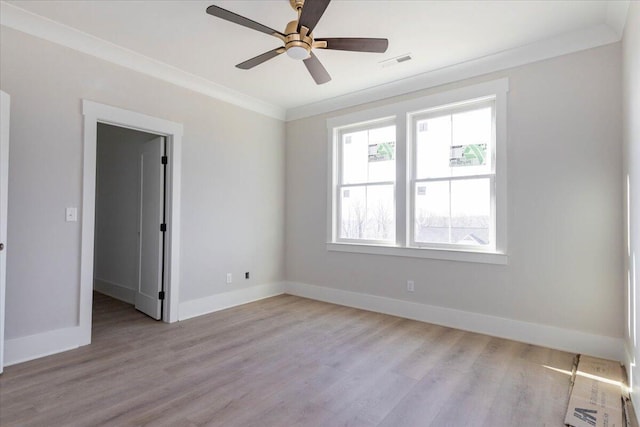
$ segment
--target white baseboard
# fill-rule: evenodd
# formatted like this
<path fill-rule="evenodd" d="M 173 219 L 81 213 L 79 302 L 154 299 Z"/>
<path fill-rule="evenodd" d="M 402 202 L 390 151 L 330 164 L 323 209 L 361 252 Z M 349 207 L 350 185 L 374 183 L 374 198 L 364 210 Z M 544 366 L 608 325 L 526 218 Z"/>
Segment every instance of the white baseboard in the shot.
<path fill-rule="evenodd" d="M 129 304 L 135 304 L 135 290 L 119 284 L 102 279 L 94 278 L 94 290 L 101 293 Z"/>
<path fill-rule="evenodd" d="M 209 296 L 201 299 L 186 301 L 179 304 L 178 316 L 180 321 L 232 307 L 274 296 L 279 295 L 284 293 L 284 283 L 270 283 Z"/>
<path fill-rule="evenodd" d="M 622 339 L 544 325 L 476 313 L 365 294 L 308 284 L 287 282 L 285 286 L 286 293 L 293 295 L 396 316 L 489 335 L 565 351 L 620 361 L 624 360 L 624 344 Z"/>
<path fill-rule="evenodd" d="M 12 339 L 5 340 L 4 366 L 8 366 L 73 349 L 90 343 L 88 333 L 78 326 L 69 328 L 60 329 Z M 184 320 L 194 317 L 273 296 L 284 294 L 284 283 L 271 283 L 214 295 L 201 299 L 183 302 L 179 306 L 179 320 Z M 96 287 L 97 291 L 127 302 L 127 289 L 106 281 L 101 281 L 100 288 Z"/>
<path fill-rule="evenodd" d="M 6 339 L 5 344 L 4 365 L 9 366 L 50 355 L 77 348 L 84 343 L 84 332 L 80 326 L 65 328 L 12 339 Z"/>
<path fill-rule="evenodd" d="M 397 316 L 547 347 L 569 352 L 589 355 L 614 360 L 625 361 L 629 359 L 622 339 L 604 336 L 488 315 L 457 310 L 389 298 L 306 284 L 289 282 L 266 284 L 210 296 L 196 300 L 186 301 L 179 304 L 179 320 L 183 320 L 285 293 L 308 298 Z M 4 365 L 7 366 L 72 349 L 88 343 L 88 332 L 77 326 L 6 340 L 5 345 Z"/>

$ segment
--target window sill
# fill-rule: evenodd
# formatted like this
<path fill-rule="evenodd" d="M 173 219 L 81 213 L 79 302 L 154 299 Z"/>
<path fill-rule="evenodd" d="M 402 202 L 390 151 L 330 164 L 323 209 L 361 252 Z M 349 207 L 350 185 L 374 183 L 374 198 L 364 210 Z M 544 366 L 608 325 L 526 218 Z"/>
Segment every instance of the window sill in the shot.
<path fill-rule="evenodd" d="M 326 247 L 328 251 L 344 252 L 365 254 L 406 257 L 432 259 L 454 261 L 504 265 L 508 265 L 508 255 L 500 253 L 490 252 L 434 249 L 401 247 L 374 245 L 344 243 L 327 243 Z"/>

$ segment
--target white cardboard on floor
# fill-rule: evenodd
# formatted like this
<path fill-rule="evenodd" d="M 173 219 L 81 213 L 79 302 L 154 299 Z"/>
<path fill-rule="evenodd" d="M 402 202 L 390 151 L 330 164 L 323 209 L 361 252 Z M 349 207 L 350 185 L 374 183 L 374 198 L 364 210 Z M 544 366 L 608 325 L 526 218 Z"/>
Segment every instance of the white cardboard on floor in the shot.
<path fill-rule="evenodd" d="M 574 427 L 623 427 L 622 404 L 622 368 L 619 363 L 587 356 L 580 357 L 565 419 L 565 424 Z"/>

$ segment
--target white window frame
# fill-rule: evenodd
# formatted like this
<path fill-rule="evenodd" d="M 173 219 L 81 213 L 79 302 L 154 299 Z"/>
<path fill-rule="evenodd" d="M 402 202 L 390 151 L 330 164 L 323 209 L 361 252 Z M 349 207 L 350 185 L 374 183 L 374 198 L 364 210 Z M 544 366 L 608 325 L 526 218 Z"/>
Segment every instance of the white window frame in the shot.
<path fill-rule="evenodd" d="M 507 160 L 506 156 L 507 134 L 507 95 L 509 88 L 508 78 L 504 78 L 437 93 L 419 98 L 327 119 L 329 149 L 328 154 L 327 231 L 327 250 L 332 251 L 457 261 L 496 264 L 507 264 Z M 412 161 L 412 123 L 414 118 L 428 111 L 483 99 L 494 99 L 495 129 L 495 144 L 492 161 L 495 174 L 495 200 L 492 200 L 495 229 L 495 247 L 480 247 L 472 245 L 416 245 L 413 241 L 413 204 L 412 195 L 414 168 Z M 338 239 L 337 216 L 339 205 L 337 182 L 339 170 L 339 132 L 345 128 L 388 120 L 395 117 L 396 131 L 396 185 L 395 189 L 396 211 L 396 242 L 342 241 Z"/>
<path fill-rule="evenodd" d="M 495 253 L 496 249 L 496 181 L 495 177 L 496 153 L 496 137 L 495 122 L 496 104 L 494 96 L 465 101 L 461 103 L 456 103 L 422 111 L 409 113 L 407 122 L 411 129 L 409 141 L 411 158 L 410 165 L 410 185 L 409 192 L 410 196 L 409 217 L 409 246 L 418 248 L 456 250 Z M 489 235 L 491 244 L 485 246 L 467 245 L 452 243 L 431 243 L 415 241 L 415 204 L 414 187 L 421 183 L 477 179 L 490 178 L 490 216 L 491 222 Z M 489 173 L 459 176 L 424 178 L 417 179 L 417 165 L 416 156 L 417 146 L 416 121 L 474 110 L 484 107 L 491 107 L 492 113 L 492 134 L 489 143 L 491 156 Z"/>

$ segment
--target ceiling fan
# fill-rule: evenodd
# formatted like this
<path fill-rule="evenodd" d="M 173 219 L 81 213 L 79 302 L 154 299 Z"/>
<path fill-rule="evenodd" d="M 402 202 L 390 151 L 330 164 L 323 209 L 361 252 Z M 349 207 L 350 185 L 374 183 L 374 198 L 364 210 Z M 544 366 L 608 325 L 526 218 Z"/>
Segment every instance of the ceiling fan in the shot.
<path fill-rule="evenodd" d="M 207 7 L 206 12 L 211 15 L 275 37 L 282 41 L 284 45 L 236 65 L 240 69 L 250 69 L 285 52 L 290 57 L 297 60 L 302 60 L 314 80 L 318 85 L 326 83 L 332 79 L 313 51 L 313 49 L 327 49 L 349 51 L 382 53 L 386 51 L 388 46 L 388 40 L 381 38 L 321 38 L 315 39 L 312 32 L 331 0 L 289 0 L 292 7 L 298 14 L 298 19 L 289 22 L 282 33 L 264 25 L 214 5 Z"/>

